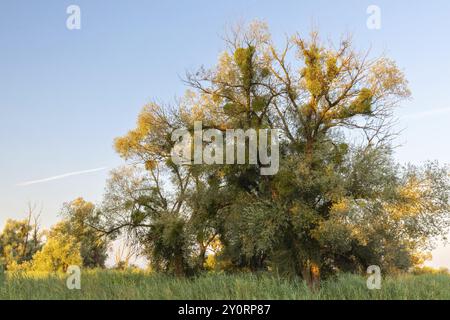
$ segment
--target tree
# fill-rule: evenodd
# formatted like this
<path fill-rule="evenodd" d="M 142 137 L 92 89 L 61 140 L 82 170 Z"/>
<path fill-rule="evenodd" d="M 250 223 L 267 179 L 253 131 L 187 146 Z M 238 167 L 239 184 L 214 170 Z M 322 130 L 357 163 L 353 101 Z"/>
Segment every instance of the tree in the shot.
<path fill-rule="evenodd" d="M 176 209 L 179 200 L 173 200 L 171 207 L 159 188 L 150 180 L 145 179 L 142 171 L 134 167 L 124 167 L 112 172 L 111 177 L 107 184 L 107 189 L 102 210 L 103 218 L 100 228 L 109 236 L 115 239 L 122 233 L 126 234 L 131 245 L 135 244 L 141 247 L 140 253 L 147 257 L 155 270 L 169 271 L 182 276 L 188 268 L 186 259 L 190 256 L 191 248 L 185 227 L 185 220 Z"/>
<path fill-rule="evenodd" d="M 342 270 L 359 271 L 371 264 L 379 264 L 389 270 L 406 269 L 426 240 L 443 235 L 449 225 L 449 185 L 447 169 L 432 165 L 422 168 L 401 168 L 392 161 L 393 109 L 410 95 L 404 75 L 392 60 L 385 57 L 372 57 L 367 53 L 358 53 L 352 46 L 350 39 L 344 39 L 337 46 L 322 43 L 316 31 L 308 39 L 295 34 L 280 51 L 275 47 L 265 24 L 256 22 L 247 28 L 236 28 L 226 40 L 227 48 L 216 67 L 188 74 L 186 80 L 190 89 L 176 107 L 166 107 L 153 103 L 146 106 L 139 115 L 136 128 L 115 141 L 116 150 L 124 158 L 142 169 L 139 174 L 114 171 L 106 193 L 101 227 L 107 235 L 124 231 L 144 249 L 153 261 L 178 274 L 185 274 L 189 268 L 201 269 L 206 259 L 205 252 L 213 241 L 220 241 L 222 250 L 219 256 L 234 268 L 255 270 L 271 268 L 281 273 L 301 275 L 312 288 L 317 286 L 320 275 Z M 235 165 L 175 164 L 170 157 L 174 143 L 170 137 L 174 129 L 185 128 L 192 132 L 194 121 L 202 121 L 204 128 L 215 128 L 225 135 L 226 129 L 280 129 L 280 170 L 275 176 L 260 176 L 262 163 Z"/>
<path fill-rule="evenodd" d="M 57 224 L 49 233 L 47 240 L 42 249 L 33 256 L 29 269 L 33 271 L 44 272 L 66 272 L 68 267 L 71 265 L 76 265 L 81 266 L 82 262 L 82 258 L 80 252 L 80 244 L 74 236 L 60 233 L 61 224 Z"/>
<path fill-rule="evenodd" d="M 87 268 L 104 267 L 107 256 L 108 241 L 94 228 L 91 226 L 95 226 L 98 222 L 99 217 L 94 204 L 86 201 L 82 198 L 78 198 L 70 202 L 64 204 L 62 213 L 63 219 L 53 230 L 53 233 L 60 233 L 61 236 L 66 236 L 73 237 L 80 245 L 80 253 L 83 261 L 82 265 Z"/>
<path fill-rule="evenodd" d="M 38 224 L 39 215 L 34 214 L 36 207 L 30 204 L 29 207 L 27 218 L 23 220 L 7 220 L 6 224 L 0 236 L 0 264 L 6 269 L 14 269 L 23 263 L 30 261 L 35 253 L 41 249 L 42 245 L 42 236 L 39 230 L 39 222 Z"/>
<path fill-rule="evenodd" d="M 39 232 L 38 216 L 32 216 L 35 208 L 30 206 L 28 219 L 21 221 L 8 220 L 4 230 L 0 237 L 0 249 L 2 253 L 2 263 L 10 271 L 28 270 L 47 272 L 65 272 L 69 265 L 77 265 L 90 268 L 97 267 L 104 267 L 108 243 L 95 228 L 90 227 L 98 222 L 98 217 L 94 205 L 79 198 L 71 202 L 64 204 L 63 213 L 63 219 L 50 230 L 43 233 Z M 46 239 L 45 243 L 41 240 L 45 234 Z"/>

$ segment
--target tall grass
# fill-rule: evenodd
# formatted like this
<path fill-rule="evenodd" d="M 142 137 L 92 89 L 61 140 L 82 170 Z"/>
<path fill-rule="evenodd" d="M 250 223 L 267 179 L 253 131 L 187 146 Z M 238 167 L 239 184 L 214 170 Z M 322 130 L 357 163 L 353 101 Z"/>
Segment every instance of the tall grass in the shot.
<path fill-rule="evenodd" d="M 69 290 L 66 286 L 66 276 L 48 274 L 44 275 L 28 274 L 0 276 L 0 299 L 202 299 L 293 299 L 297 300 L 312 299 L 450 299 L 450 276 L 444 274 L 406 275 L 383 278 L 381 290 L 371 290 L 367 289 L 365 278 L 349 274 L 343 274 L 336 277 L 322 282 L 320 291 L 311 292 L 302 280 L 288 280 L 265 274 L 260 275 L 246 274 L 235 275 L 217 274 L 207 274 L 191 279 L 176 278 L 159 274 L 150 274 L 143 272 L 124 272 L 107 270 L 85 271 L 82 275 L 81 290 Z"/>

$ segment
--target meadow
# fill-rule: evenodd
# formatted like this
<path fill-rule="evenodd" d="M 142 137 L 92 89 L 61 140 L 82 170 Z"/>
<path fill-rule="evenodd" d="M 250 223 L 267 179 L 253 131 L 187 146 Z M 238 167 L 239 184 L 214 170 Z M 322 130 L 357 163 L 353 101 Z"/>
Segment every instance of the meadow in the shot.
<path fill-rule="evenodd" d="M 265 274 L 240 274 L 236 275 L 220 274 L 207 274 L 192 278 L 179 278 L 142 272 L 105 270 L 87 271 L 82 274 L 80 290 L 69 290 L 66 285 L 66 276 L 53 274 L 13 274 L 4 274 L 0 279 L 0 300 L 42 299 L 46 300 L 61 299 L 77 300 L 82 299 L 90 300 L 141 299 L 204 299 L 255 299 L 264 300 L 268 299 L 301 300 L 309 299 L 316 300 L 373 300 L 436 299 L 450 299 L 450 275 L 442 274 L 432 274 L 414 275 L 408 274 L 383 278 L 381 290 L 368 290 L 365 277 L 349 274 L 344 274 L 322 281 L 320 290 L 316 292 L 309 290 L 305 283 L 299 279 L 288 280 Z"/>

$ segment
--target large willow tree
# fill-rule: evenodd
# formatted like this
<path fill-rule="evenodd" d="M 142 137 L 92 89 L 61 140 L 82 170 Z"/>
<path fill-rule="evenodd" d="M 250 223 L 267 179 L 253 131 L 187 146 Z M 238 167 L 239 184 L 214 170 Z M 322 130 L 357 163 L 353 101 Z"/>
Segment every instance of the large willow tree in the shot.
<path fill-rule="evenodd" d="M 305 38 L 299 35 L 292 36 L 281 49 L 276 48 L 264 23 L 253 23 L 247 28 L 235 28 L 226 39 L 227 50 L 220 56 L 217 66 L 210 69 L 203 68 L 187 75 L 186 82 L 190 89 L 174 108 L 153 103 L 145 106 L 138 118 L 137 127 L 114 142 L 117 152 L 136 167 L 144 169 L 125 168 L 114 171 L 108 186 L 103 211 L 103 230 L 113 236 L 123 231 L 141 248 L 156 269 L 185 274 L 190 270 L 203 269 L 209 248 L 216 248 L 217 267 L 230 270 L 271 270 L 275 272 L 300 275 L 313 286 L 321 275 L 339 271 L 360 271 L 373 264 L 380 265 L 386 271 L 404 270 L 420 261 L 420 252 L 438 236 L 444 234 L 449 224 L 449 190 L 448 171 L 432 163 L 420 168 L 399 166 L 392 161 L 391 146 L 394 108 L 410 96 L 404 75 L 392 60 L 355 51 L 348 38 L 335 45 L 322 42 L 316 32 Z M 194 121 L 203 121 L 203 128 L 215 128 L 224 133 L 228 129 L 247 129 L 278 128 L 280 133 L 280 170 L 274 176 L 260 176 L 260 163 L 253 165 L 177 165 L 171 160 L 172 130 L 182 127 L 193 130 Z"/>

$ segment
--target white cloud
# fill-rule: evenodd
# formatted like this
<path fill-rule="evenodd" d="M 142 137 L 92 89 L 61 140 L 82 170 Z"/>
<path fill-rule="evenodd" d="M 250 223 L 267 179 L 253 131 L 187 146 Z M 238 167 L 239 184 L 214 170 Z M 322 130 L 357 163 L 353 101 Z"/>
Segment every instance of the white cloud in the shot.
<path fill-rule="evenodd" d="M 29 181 L 18 183 L 17 186 L 27 186 L 40 183 L 43 183 L 56 180 L 62 179 L 73 176 L 85 174 L 92 173 L 105 170 L 108 167 L 102 167 L 98 168 L 85 170 L 67 173 L 51 177 L 45 178 L 42 179 Z"/>

